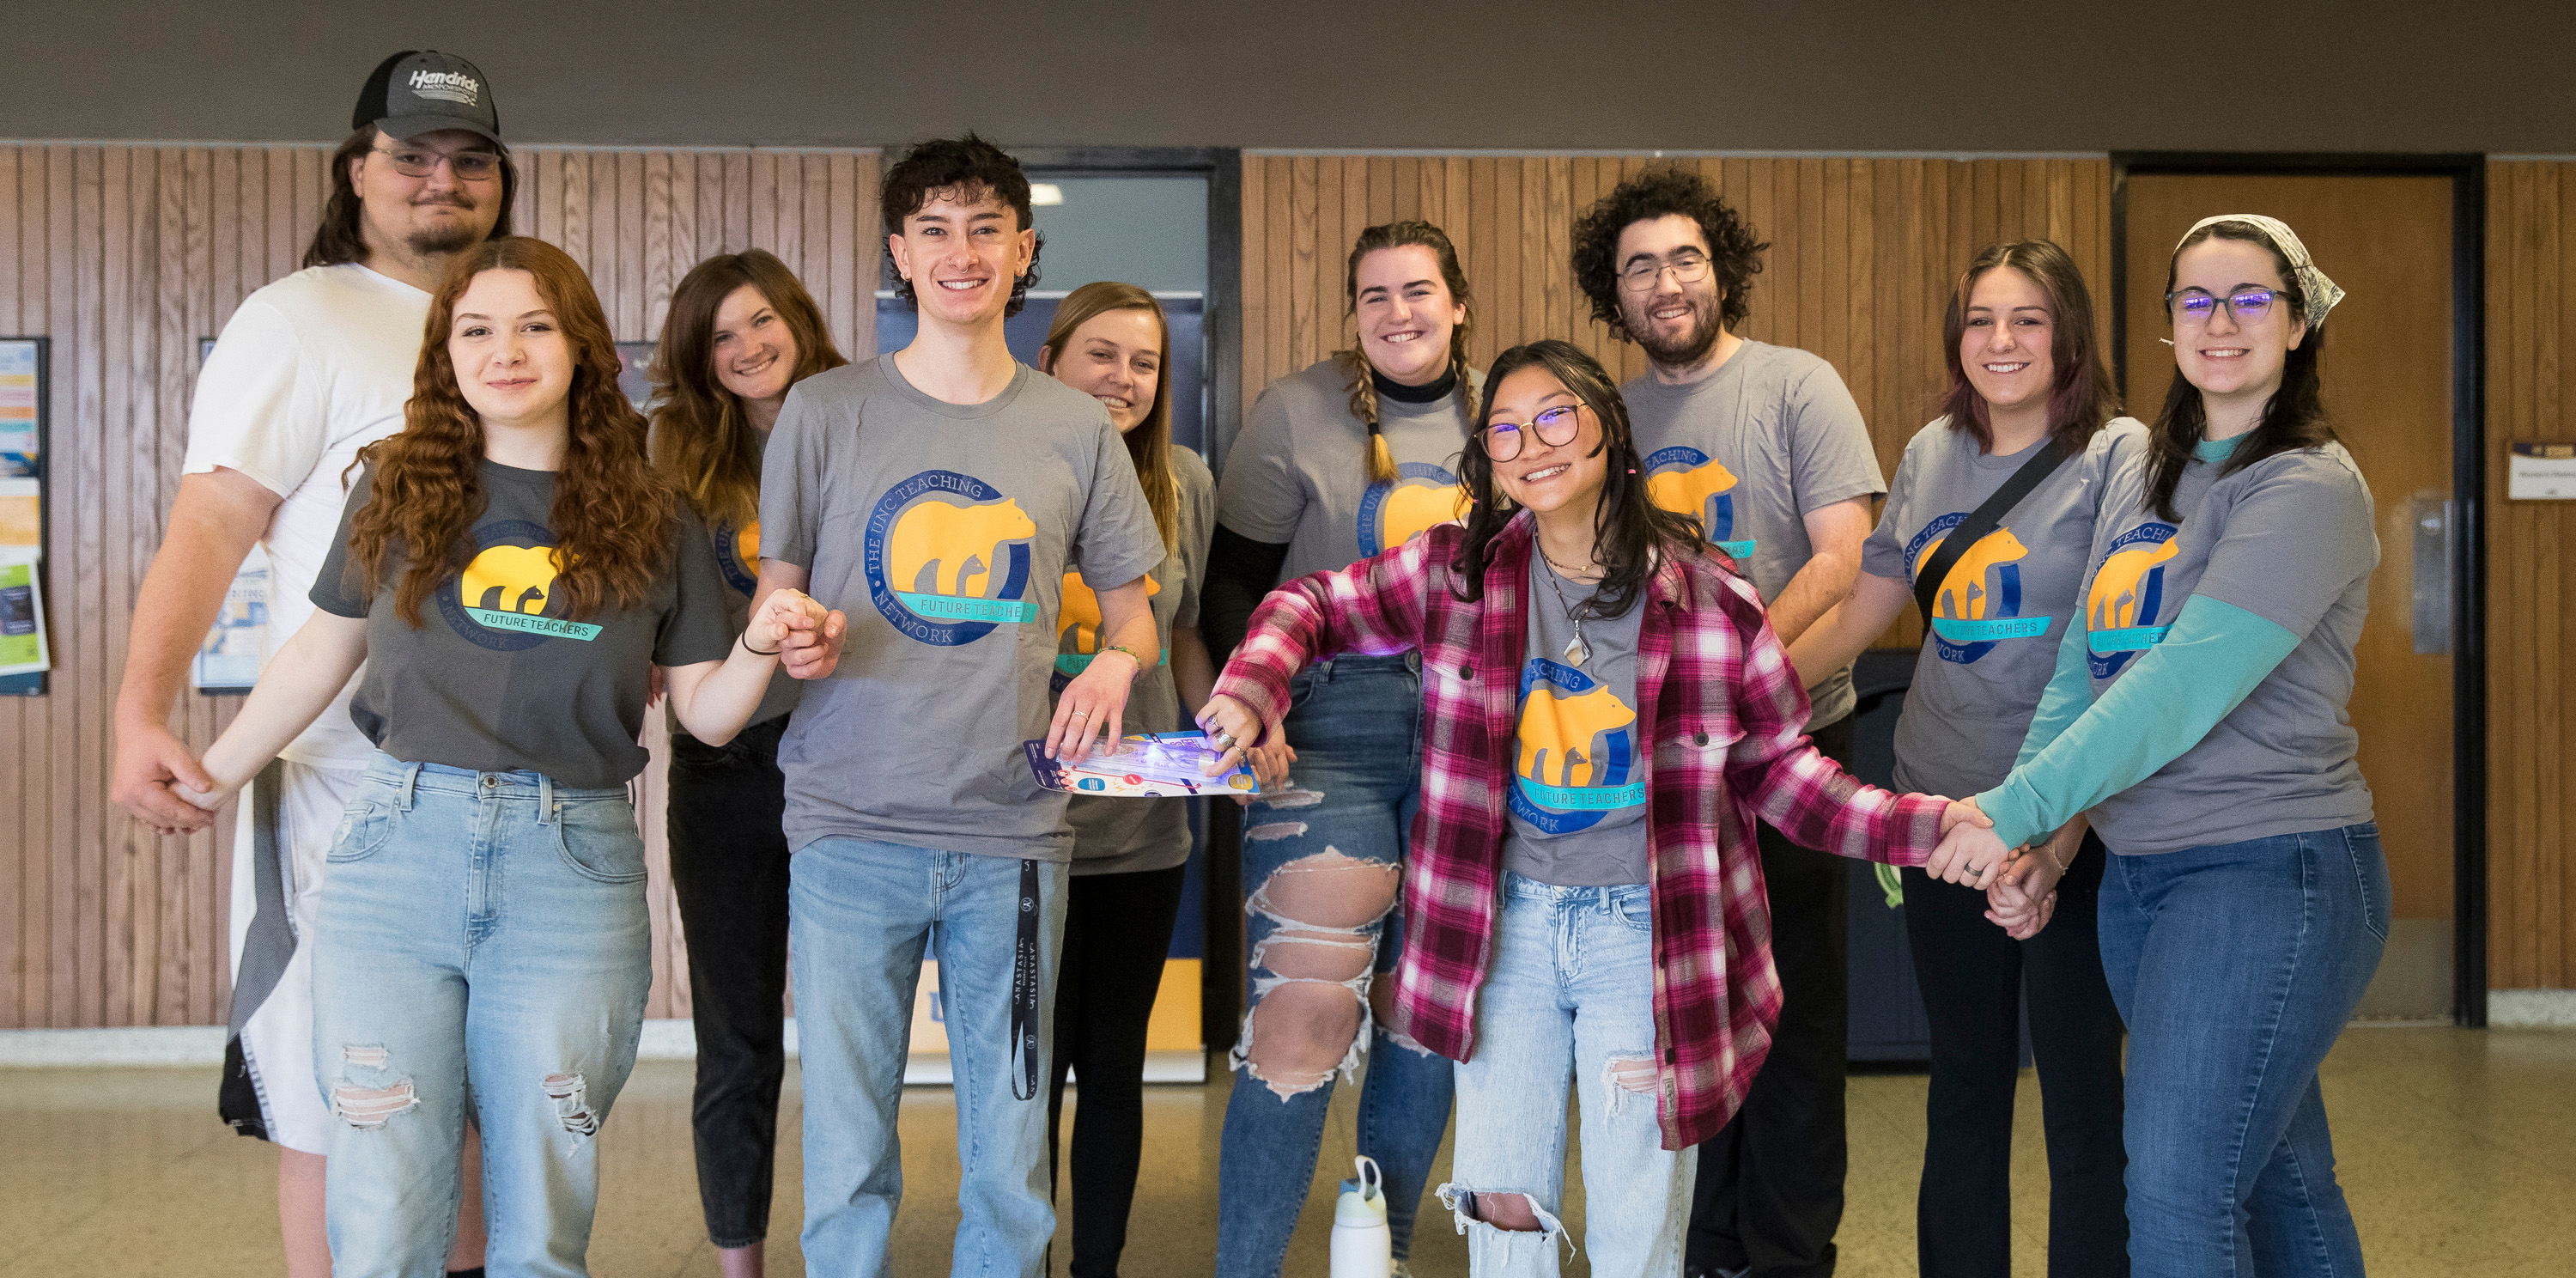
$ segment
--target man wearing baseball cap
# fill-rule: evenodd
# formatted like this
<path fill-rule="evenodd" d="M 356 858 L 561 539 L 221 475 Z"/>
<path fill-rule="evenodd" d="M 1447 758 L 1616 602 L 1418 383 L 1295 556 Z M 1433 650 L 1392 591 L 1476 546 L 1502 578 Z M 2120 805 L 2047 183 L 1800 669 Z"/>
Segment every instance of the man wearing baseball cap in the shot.
<path fill-rule="evenodd" d="M 139 592 L 117 714 L 112 798 L 165 835 L 204 829 L 214 818 L 172 792 L 171 783 L 211 784 L 167 723 L 194 654 L 252 545 L 264 545 L 269 563 L 268 634 L 271 653 L 310 615 L 309 591 L 337 532 L 346 493 L 343 477 L 359 448 L 402 429 L 432 293 L 453 255 L 507 232 L 515 184 L 487 79 L 470 61 L 438 51 L 404 51 L 386 59 L 364 83 L 347 138 L 330 160 L 332 190 L 300 271 L 252 292 L 227 323 L 202 369 L 192 408 L 184 473 L 161 546 Z M 315 1070 L 308 940 L 329 848 L 373 748 L 349 719 L 347 692 L 245 790 L 235 846 L 232 915 L 234 994 L 219 1113 L 239 1131 L 280 1146 L 279 1207 L 290 1278 L 319 1278 L 331 1268 L 324 1218 L 325 1144 L 336 1120 Z M 451 1269 L 478 1275 L 483 1243 L 471 1158 Z"/>

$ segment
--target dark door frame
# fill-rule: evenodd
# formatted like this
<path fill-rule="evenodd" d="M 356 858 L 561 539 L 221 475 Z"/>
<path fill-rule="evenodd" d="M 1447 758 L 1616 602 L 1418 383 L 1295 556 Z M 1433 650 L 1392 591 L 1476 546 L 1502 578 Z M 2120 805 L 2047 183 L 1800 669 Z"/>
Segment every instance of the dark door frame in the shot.
<path fill-rule="evenodd" d="M 1083 146 L 1011 148 L 1024 169 L 1037 176 L 1078 174 L 1084 176 L 1200 174 L 1208 180 L 1208 259 L 1203 311 L 1207 346 L 1203 385 L 1206 393 L 1205 443 L 1211 467 L 1221 472 L 1225 456 L 1239 430 L 1242 398 L 1242 217 L 1240 149 L 1228 148 Z M 1203 1042 L 1218 1053 L 1234 1042 L 1244 1000 L 1242 885 L 1238 853 L 1240 810 L 1232 803 L 1210 800 L 1201 804 L 1204 870 L 1201 1013 Z M 900 158 L 902 147 L 885 151 L 888 165 Z"/>
<path fill-rule="evenodd" d="M 2113 351 L 2118 375 L 2126 386 L 2126 182 L 2131 174 L 2253 175 L 2433 175 L 2450 177 L 2453 188 L 2453 329 L 2452 440 L 2454 525 L 2450 565 L 2453 588 L 2455 1023 L 2479 1029 L 2487 1025 L 2487 939 L 2488 931 L 2486 735 L 2486 519 L 2484 481 L 2484 306 L 2485 156 L 2476 154 L 2399 154 L 2116 152 L 2111 155 Z"/>

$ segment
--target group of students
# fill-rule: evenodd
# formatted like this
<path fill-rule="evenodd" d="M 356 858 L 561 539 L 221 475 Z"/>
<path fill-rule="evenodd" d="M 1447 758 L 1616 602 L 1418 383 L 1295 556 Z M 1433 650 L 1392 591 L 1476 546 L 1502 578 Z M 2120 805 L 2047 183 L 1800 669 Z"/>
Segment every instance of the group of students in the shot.
<path fill-rule="evenodd" d="M 2011 1101 L 2024 990 L 2048 1115 L 2052 1267 L 2085 1274 L 2360 1273 L 2315 1075 L 2385 941 L 2388 884 L 2344 706 L 2376 548 L 2368 489 L 2323 419 L 2316 356 L 2336 290 L 2285 225 L 2251 214 L 2208 219 L 2175 249 L 2168 289 L 2179 378 L 2152 426 L 2119 417 L 2082 278 L 2045 240 L 1992 247 L 1964 270 L 1945 317 L 1950 392 L 1886 489 L 1853 397 L 1819 357 L 1738 337 L 1764 244 L 1701 178 L 1668 168 L 1632 177 L 1576 223 L 1572 270 L 1598 321 L 1645 350 L 1652 371 L 1623 387 L 1577 346 L 1537 339 L 1472 368 L 1473 293 L 1446 234 L 1417 220 L 1366 229 L 1347 259 L 1353 347 L 1264 390 L 1218 479 L 1170 434 L 1168 326 L 1149 292 L 1100 282 L 1064 298 L 1034 370 L 1002 341 L 1038 272 L 1029 183 L 1008 155 L 972 137 L 913 147 L 880 189 L 893 284 L 921 320 L 904 350 L 851 365 L 793 274 L 757 250 L 701 262 L 672 295 L 649 421 L 620 394 L 612 336 L 588 280 L 561 250 L 507 233 L 511 169 L 481 72 L 447 54 L 390 57 L 364 89 L 307 268 L 248 298 L 207 361 L 170 535 L 144 585 L 119 713 L 118 799 L 159 830 L 198 829 L 243 796 L 229 1120 L 277 1142 L 291 1273 L 582 1273 L 597 1189 L 596 1138 L 633 1063 L 650 976 L 642 846 L 628 792 L 657 703 L 673 720 L 668 835 L 695 996 L 697 1165 L 709 1234 L 729 1275 L 762 1269 L 791 968 L 804 1084 L 804 1263 L 821 1273 L 883 1273 L 902 1180 L 895 1125 L 919 964 L 937 958 L 956 1082 L 961 1209 L 953 1271 L 1037 1273 L 1055 1228 L 1054 1148 L 1067 1067 L 1082 1086 L 1069 1157 L 1074 1274 L 1115 1274 L 1138 1170 L 1145 1032 L 1191 841 L 1182 801 L 1058 797 L 1037 787 L 1020 743 L 1060 756 L 1193 722 L 1260 780 L 1243 829 L 1250 990 L 1221 1147 L 1216 1272 L 1276 1276 L 1308 1192 L 1336 1079 L 1363 1079 L 1357 1145 L 1383 1167 L 1398 1271 L 1456 1101 L 1450 1210 L 1481 1276 L 1558 1272 L 1569 1086 L 1579 1100 L 1589 1260 L 1597 1274 L 1830 1274 L 1842 1201 L 1845 857 L 1898 865 L 1935 1046 L 1918 1238 L 1927 1275 L 2008 1270 Z M 269 546 L 278 647 L 241 714 L 200 760 L 165 725 L 186 656 L 252 541 Z M 1852 660 L 1913 602 L 1929 629 L 1898 730 L 1898 794 L 1852 780 Z"/>

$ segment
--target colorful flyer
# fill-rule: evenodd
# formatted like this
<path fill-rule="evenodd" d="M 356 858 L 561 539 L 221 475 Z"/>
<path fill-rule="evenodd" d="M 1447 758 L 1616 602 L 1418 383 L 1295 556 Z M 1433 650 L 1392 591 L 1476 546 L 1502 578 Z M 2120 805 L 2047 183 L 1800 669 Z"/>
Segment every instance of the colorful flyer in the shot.
<path fill-rule="evenodd" d="M 49 671 L 50 664 L 35 553 L 27 548 L 0 548 L 0 676 Z"/>
<path fill-rule="evenodd" d="M 1076 763 L 1047 757 L 1043 740 L 1023 743 L 1037 782 L 1047 789 L 1074 794 L 1103 797 L 1185 797 L 1201 795 L 1251 795 L 1259 790 L 1247 765 L 1240 763 L 1221 775 L 1205 775 L 1205 768 L 1214 758 L 1201 731 L 1130 735 Z"/>
<path fill-rule="evenodd" d="M 246 693 L 256 684 L 267 647 L 270 568 L 264 548 L 255 545 L 233 578 L 220 613 L 193 660 L 193 683 L 198 692 L 213 694 Z"/>

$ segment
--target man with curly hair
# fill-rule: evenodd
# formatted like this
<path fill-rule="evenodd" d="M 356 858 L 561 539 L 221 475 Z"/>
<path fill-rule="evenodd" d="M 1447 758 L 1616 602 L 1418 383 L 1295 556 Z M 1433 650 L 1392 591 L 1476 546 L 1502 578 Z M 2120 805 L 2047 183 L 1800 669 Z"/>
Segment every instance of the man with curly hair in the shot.
<path fill-rule="evenodd" d="M 960 1218 L 954 1272 L 1037 1276 L 1056 1225 L 1046 1168 L 1047 1055 L 1072 843 L 1064 795 L 1038 787 L 1023 741 L 1070 758 L 1095 734 L 1117 737 L 1131 681 L 1161 658 L 1145 580 L 1166 551 L 1119 431 L 1100 401 L 1014 360 L 1003 329 L 1038 276 L 1030 184 L 1013 158 L 973 135 L 921 143 L 887 171 L 880 194 L 892 286 L 917 314 L 917 336 L 900 351 L 812 376 L 790 390 L 762 456 L 759 589 L 801 588 L 849 614 L 846 649 L 833 676 L 808 685 L 779 744 L 790 849 L 790 948 L 804 1086 L 804 1261 L 810 1273 L 882 1275 L 902 1186 L 897 1122 L 914 1000 L 925 954 L 935 959 L 957 1100 Z M 1061 583 L 1077 567 L 1096 592 L 1100 617 L 1098 657 L 1068 684 L 1049 718 Z"/>
<path fill-rule="evenodd" d="M 1858 405 L 1833 368 L 1816 354 L 1739 337 L 1764 244 L 1701 175 L 1686 169 L 1661 166 L 1621 183 L 1574 226 L 1573 270 L 1597 320 L 1648 353 L 1652 371 L 1621 388 L 1656 503 L 1691 515 L 1754 583 L 1783 642 L 1793 641 L 1852 591 L 1871 524 L 1870 498 L 1886 490 Z M 1701 1147 L 1687 1264 L 1693 1274 L 1808 1278 L 1833 1273 L 1847 1159 L 1844 1122 L 1848 869 L 1835 858 L 1799 847 L 1766 823 L 1757 832 L 1783 1000 L 1767 1060 L 1737 1117 Z M 1808 729 L 1819 749 L 1847 769 L 1852 766 L 1854 693 L 1847 668 L 1805 674 L 1813 704 Z"/>

